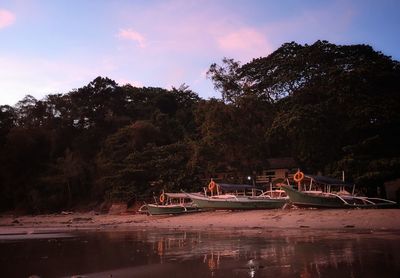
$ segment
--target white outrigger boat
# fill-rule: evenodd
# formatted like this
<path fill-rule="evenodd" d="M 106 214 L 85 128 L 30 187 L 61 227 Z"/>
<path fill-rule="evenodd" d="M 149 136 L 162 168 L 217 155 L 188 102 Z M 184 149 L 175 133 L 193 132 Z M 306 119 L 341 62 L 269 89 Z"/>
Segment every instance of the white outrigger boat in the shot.
<path fill-rule="evenodd" d="M 155 204 L 145 204 L 139 209 L 138 213 L 146 213 L 150 215 L 162 215 L 175 214 L 179 214 L 198 211 L 198 207 L 194 206 L 192 200 L 187 197 L 187 194 L 183 193 L 165 193 L 163 192 L 159 198 L 160 203 L 158 203 L 157 198 Z"/>
<path fill-rule="evenodd" d="M 297 206 L 304 207 L 327 208 L 392 208 L 397 206 L 397 203 L 393 201 L 380 198 L 372 198 L 361 196 L 357 196 L 355 193 L 355 184 L 349 184 L 343 181 L 328 177 L 309 175 L 304 175 L 302 172 L 298 171 L 294 177 L 295 182 L 297 182 L 297 190 L 287 181 L 287 185 L 282 185 L 281 188 L 286 192 L 290 199 L 290 202 Z M 304 178 L 310 181 L 308 185 L 302 183 Z M 351 189 L 350 192 L 345 189 Z"/>
<path fill-rule="evenodd" d="M 275 190 L 271 189 L 265 192 L 251 185 L 228 184 L 216 183 L 212 180 L 206 189 L 204 187 L 204 193 L 186 193 L 186 196 L 192 200 L 194 205 L 201 209 L 230 210 L 270 209 L 282 208 L 289 200 L 285 192 L 285 191 L 277 189 Z M 210 195 L 206 194 L 210 191 Z"/>

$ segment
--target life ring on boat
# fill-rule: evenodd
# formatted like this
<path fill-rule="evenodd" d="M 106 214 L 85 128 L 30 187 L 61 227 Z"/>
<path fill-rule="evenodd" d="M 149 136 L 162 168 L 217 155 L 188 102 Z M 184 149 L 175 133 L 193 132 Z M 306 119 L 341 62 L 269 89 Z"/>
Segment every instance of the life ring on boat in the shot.
<path fill-rule="evenodd" d="M 164 203 L 165 199 L 165 197 L 164 193 L 162 193 L 159 198 L 160 202 L 163 203 Z"/>
<path fill-rule="evenodd" d="M 294 177 L 294 181 L 297 182 L 301 182 L 304 178 L 304 173 L 300 171 L 299 171 L 295 173 L 293 179 Z"/>
<path fill-rule="evenodd" d="M 211 191 L 213 191 L 216 186 L 216 183 L 213 181 L 211 181 L 208 186 L 208 189 Z"/>

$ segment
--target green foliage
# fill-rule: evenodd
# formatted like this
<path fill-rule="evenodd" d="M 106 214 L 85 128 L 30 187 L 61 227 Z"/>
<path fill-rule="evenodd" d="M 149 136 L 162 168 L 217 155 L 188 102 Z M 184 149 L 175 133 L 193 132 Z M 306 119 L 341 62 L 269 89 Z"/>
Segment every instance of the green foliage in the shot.
<path fill-rule="evenodd" d="M 166 145 L 157 145 L 157 138 L 152 138 L 155 140 L 148 140 L 145 145 L 137 145 L 137 126 L 136 122 L 132 127 L 122 129 L 106 140 L 102 151 L 99 155 L 97 162 L 99 173 L 97 184 L 99 187 L 96 191 L 103 191 L 109 200 L 128 201 L 132 199 L 141 198 L 151 195 L 152 193 L 157 194 L 162 190 L 168 191 L 173 190 L 187 189 L 188 185 L 192 186 L 195 179 L 193 173 L 188 164 L 190 153 L 188 145 L 183 142 L 178 142 Z"/>

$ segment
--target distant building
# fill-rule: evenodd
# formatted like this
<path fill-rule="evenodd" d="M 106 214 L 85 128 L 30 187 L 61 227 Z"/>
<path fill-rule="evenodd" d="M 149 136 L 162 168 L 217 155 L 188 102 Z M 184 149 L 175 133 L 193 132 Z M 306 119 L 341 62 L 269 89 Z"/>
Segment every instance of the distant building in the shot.
<path fill-rule="evenodd" d="M 292 177 L 294 173 L 298 170 L 298 165 L 294 159 L 290 157 L 284 157 L 280 158 L 270 158 L 266 160 L 267 162 L 264 169 L 260 171 L 251 173 L 243 177 L 243 173 L 239 173 L 231 171 L 223 171 L 210 174 L 205 174 L 199 178 L 205 183 L 208 183 L 211 179 L 211 178 L 217 182 L 234 183 L 242 183 L 262 185 L 266 185 L 272 182 Z"/>
<path fill-rule="evenodd" d="M 267 168 L 262 171 L 256 175 L 256 184 L 268 184 L 275 181 L 279 180 L 283 180 L 287 178 L 292 177 L 294 173 L 298 170 L 298 165 L 294 159 L 290 157 L 285 157 L 281 158 L 273 158 L 267 159 Z"/>

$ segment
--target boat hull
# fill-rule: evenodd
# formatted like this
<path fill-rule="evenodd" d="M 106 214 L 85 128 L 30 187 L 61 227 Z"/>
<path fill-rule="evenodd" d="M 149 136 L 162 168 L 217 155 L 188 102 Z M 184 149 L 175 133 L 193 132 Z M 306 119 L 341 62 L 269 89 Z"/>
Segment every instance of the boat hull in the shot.
<path fill-rule="evenodd" d="M 147 206 L 146 204 L 147 213 L 151 215 L 160 215 L 179 214 L 196 211 L 199 209 L 196 207 L 185 206 L 177 205 L 160 205 L 148 204 Z"/>
<path fill-rule="evenodd" d="M 192 200 L 195 206 L 201 209 L 208 210 L 208 209 L 221 210 L 244 210 L 267 209 L 274 209 L 281 208 L 287 203 L 287 199 L 259 199 L 255 198 L 253 199 L 249 198 L 225 199 L 215 199 L 189 194 L 188 195 Z"/>

